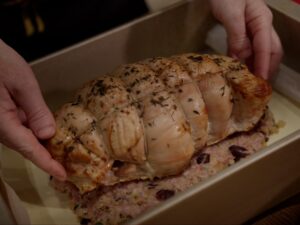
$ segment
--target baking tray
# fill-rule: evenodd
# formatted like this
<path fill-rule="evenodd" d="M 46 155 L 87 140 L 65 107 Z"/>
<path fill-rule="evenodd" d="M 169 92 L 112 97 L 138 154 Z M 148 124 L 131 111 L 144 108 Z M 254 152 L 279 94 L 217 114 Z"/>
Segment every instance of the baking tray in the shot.
<path fill-rule="evenodd" d="M 207 180 L 195 186 L 189 190 L 176 196 L 133 221 L 132 224 L 189 224 L 193 223 L 204 224 L 236 224 L 244 221 L 255 215 L 276 202 L 293 194 L 299 186 L 299 169 L 300 123 L 294 123 L 300 120 L 300 108 L 278 93 L 274 92 L 269 106 L 276 119 L 285 121 L 286 125 L 276 134 L 272 135 L 268 143 L 268 147 L 263 150 L 228 168 Z M 29 214 L 32 224 L 40 225 L 47 224 L 79 224 L 77 218 L 69 206 L 69 200 L 67 196 L 57 192 L 49 186 L 49 176 L 28 161 L 25 160 L 13 151 L 3 148 L 1 165 L 2 164 L 4 179 L 11 185 L 23 202 Z"/>
<path fill-rule="evenodd" d="M 285 126 L 276 134 L 271 137 L 266 148 L 259 152 L 237 163 L 205 181 L 198 184 L 187 191 L 179 194 L 131 221 L 132 224 L 238 224 L 242 223 L 266 209 L 294 194 L 300 190 L 300 106 L 291 100 L 275 90 L 269 105 L 277 120 L 285 121 Z M 199 0 L 180 3 L 163 11 L 152 14 L 93 38 L 39 60 L 31 64 L 40 84 L 46 100 L 51 109 L 55 110 L 60 105 L 70 99 L 75 89 L 81 86 L 84 82 L 109 71 L 121 64 L 135 61 L 152 56 L 165 56 L 182 52 L 199 51 L 204 48 L 204 41 L 208 30 L 214 23 L 210 15 L 206 1 Z M 22 201 L 28 212 L 32 224 L 80 224 L 70 207 L 68 197 L 53 190 L 49 185 L 49 176 L 21 157 L 13 151 L 9 150 L 2 146 L 0 161 L 5 181 L 12 186 Z"/>

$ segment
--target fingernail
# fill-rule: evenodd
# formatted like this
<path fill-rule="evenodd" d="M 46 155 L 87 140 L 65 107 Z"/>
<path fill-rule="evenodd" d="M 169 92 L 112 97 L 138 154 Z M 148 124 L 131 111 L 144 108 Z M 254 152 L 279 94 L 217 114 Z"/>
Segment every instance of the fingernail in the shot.
<path fill-rule="evenodd" d="M 62 182 L 66 180 L 66 177 L 64 176 L 62 176 L 58 175 L 58 177 L 56 174 L 55 178 L 60 181 Z"/>
<path fill-rule="evenodd" d="M 53 176 L 58 180 L 61 181 L 65 181 L 67 177 L 65 173 L 60 171 L 59 172 L 55 172 L 57 173 Z"/>
<path fill-rule="evenodd" d="M 64 168 L 61 164 L 56 161 L 55 162 L 56 166 L 56 170 L 54 176 L 57 180 L 61 181 L 65 181 L 67 179 L 67 175 Z"/>
<path fill-rule="evenodd" d="M 55 132 L 55 130 L 53 126 L 46 126 L 48 127 L 44 127 L 37 131 L 36 134 L 40 139 L 46 139 L 51 137 Z"/>

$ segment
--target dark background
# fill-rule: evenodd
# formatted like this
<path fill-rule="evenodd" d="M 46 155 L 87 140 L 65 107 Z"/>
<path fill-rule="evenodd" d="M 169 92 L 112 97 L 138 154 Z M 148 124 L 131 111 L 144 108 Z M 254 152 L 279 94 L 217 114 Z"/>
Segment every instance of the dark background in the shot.
<path fill-rule="evenodd" d="M 12 47 L 28 61 L 30 61 L 46 55 L 62 48 L 76 43 L 134 19 L 143 15 L 148 12 L 147 6 L 143 0 L 0 0 L 0 38 Z"/>

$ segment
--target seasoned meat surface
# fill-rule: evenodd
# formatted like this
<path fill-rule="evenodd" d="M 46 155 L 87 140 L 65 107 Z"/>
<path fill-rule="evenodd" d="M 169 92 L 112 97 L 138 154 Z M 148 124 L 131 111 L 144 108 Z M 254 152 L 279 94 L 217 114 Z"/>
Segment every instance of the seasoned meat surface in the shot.
<path fill-rule="evenodd" d="M 263 114 L 271 94 L 271 89 L 266 81 L 250 73 L 246 66 L 235 60 L 228 57 L 216 55 L 203 55 L 191 53 L 165 58 L 160 57 L 148 59 L 135 63 L 121 66 L 111 73 L 91 81 L 78 91 L 73 102 L 65 104 L 55 114 L 57 126 L 56 134 L 48 143 L 48 148 L 53 157 L 57 160 L 66 168 L 68 175 L 68 180 L 75 184 L 82 194 L 102 185 L 108 186 L 121 182 L 138 179 L 150 179 L 178 174 L 184 170 L 189 164 L 193 155 L 205 147 L 219 142 L 234 132 L 248 131 L 255 126 Z"/>

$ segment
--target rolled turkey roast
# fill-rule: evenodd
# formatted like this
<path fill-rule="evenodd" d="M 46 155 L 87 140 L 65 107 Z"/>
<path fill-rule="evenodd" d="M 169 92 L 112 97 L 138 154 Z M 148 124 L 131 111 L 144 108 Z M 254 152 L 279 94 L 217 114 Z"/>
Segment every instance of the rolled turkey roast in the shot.
<path fill-rule="evenodd" d="M 73 102 L 63 105 L 55 114 L 57 127 L 55 136 L 48 143 L 48 148 L 52 156 L 64 166 L 68 174 L 68 180 L 77 186 L 81 194 L 90 191 L 101 185 L 109 186 L 121 182 L 139 179 L 152 179 L 156 177 L 163 177 L 180 173 L 188 166 L 193 155 L 205 147 L 220 142 L 233 133 L 251 130 L 258 122 L 263 115 L 271 95 L 271 88 L 266 81 L 250 73 L 246 66 L 229 57 L 216 55 L 203 55 L 192 53 L 165 58 L 159 57 L 121 66 L 111 73 L 91 81 L 78 91 Z"/>

